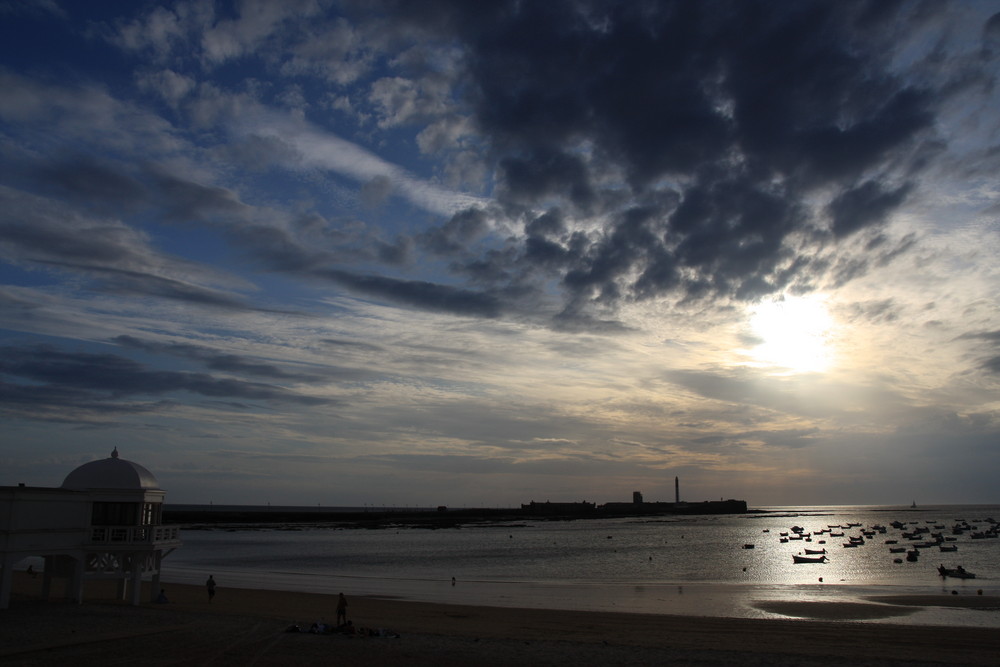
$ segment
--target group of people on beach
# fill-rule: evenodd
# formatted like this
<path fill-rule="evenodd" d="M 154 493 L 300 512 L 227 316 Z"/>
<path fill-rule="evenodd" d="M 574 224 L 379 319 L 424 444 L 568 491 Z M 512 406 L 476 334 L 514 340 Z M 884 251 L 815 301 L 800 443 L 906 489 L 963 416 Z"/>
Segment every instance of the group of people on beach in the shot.
<path fill-rule="evenodd" d="M 342 591 L 338 596 L 336 607 L 336 625 L 332 626 L 321 621 L 314 622 L 310 627 L 307 632 L 315 634 L 342 634 L 352 636 L 379 637 L 399 637 L 399 634 L 383 628 L 357 628 L 347 618 L 348 600 Z M 213 600 L 215 596 L 217 585 L 213 575 L 209 575 L 205 583 L 206 590 L 209 602 Z M 285 632 L 304 632 L 296 623 L 287 628 Z M 156 602 L 166 602 L 165 591 L 161 590 L 160 597 Z"/>
<path fill-rule="evenodd" d="M 306 632 L 313 634 L 340 634 L 349 636 L 372 637 L 391 637 L 398 638 L 399 634 L 384 628 L 355 627 L 352 621 L 347 619 L 347 609 L 348 603 L 345 594 L 339 593 L 336 609 L 336 625 L 332 626 L 321 621 L 314 622 Z M 291 624 L 285 632 L 293 633 L 304 632 L 298 624 Z"/>

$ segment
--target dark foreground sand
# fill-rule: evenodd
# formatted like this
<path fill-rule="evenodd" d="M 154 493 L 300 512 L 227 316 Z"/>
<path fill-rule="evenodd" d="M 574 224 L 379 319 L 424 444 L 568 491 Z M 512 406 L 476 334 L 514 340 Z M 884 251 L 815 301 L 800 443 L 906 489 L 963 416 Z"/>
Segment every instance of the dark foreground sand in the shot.
<path fill-rule="evenodd" d="M 1000 599 L 988 597 L 950 599 L 946 596 L 884 598 L 845 609 L 842 603 L 792 603 L 794 608 L 774 608 L 774 612 L 810 618 L 806 620 L 732 619 L 457 606 L 371 598 L 350 598 L 348 615 L 356 627 L 385 628 L 401 635 L 397 638 L 288 633 L 284 630 L 294 622 L 306 629 L 315 621 L 334 621 L 337 596 L 302 593 L 220 588 L 212 604 L 201 587 L 169 584 L 170 604 L 146 604 L 137 608 L 111 599 L 114 590 L 102 582 L 87 585 L 85 605 L 76 605 L 54 598 L 45 602 L 37 598 L 38 582 L 18 574 L 10 609 L 0 611 L 0 665 L 130 665 L 522 665 L 803 665 L 1000 664 L 1000 633 L 994 628 L 928 627 L 822 620 L 828 618 L 872 617 L 872 608 L 905 610 L 907 605 L 950 604 L 1000 608 Z"/>

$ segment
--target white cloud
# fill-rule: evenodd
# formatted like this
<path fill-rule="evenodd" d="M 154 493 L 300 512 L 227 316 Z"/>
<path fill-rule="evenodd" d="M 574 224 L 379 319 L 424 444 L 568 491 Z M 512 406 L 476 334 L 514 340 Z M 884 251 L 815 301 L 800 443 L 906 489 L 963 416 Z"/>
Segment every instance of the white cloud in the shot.
<path fill-rule="evenodd" d="M 320 129 L 305 121 L 267 111 L 261 111 L 242 118 L 236 131 L 242 135 L 276 139 L 290 146 L 301 159 L 300 165 L 285 165 L 292 168 L 322 169 L 332 171 L 362 183 L 366 183 L 381 177 L 392 183 L 395 194 L 432 213 L 450 215 L 470 207 L 485 207 L 490 202 L 482 198 L 449 190 L 430 182 L 416 178 L 400 167 L 355 144 Z"/>
<path fill-rule="evenodd" d="M 174 108 L 195 89 L 196 83 L 192 78 L 168 69 L 137 76 L 137 82 L 140 89 L 156 93 Z"/>

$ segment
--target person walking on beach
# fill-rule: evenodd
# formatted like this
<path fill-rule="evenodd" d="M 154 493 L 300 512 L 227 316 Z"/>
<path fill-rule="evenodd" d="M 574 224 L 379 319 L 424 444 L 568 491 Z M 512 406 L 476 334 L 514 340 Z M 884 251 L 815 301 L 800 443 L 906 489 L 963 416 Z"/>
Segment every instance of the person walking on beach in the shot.
<path fill-rule="evenodd" d="M 347 623 L 346 615 L 347 600 L 343 593 L 340 593 L 339 596 L 336 609 L 336 622 L 338 627 Z"/>
<path fill-rule="evenodd" d="M 209 602 L 213 600 L 215 594 L 216 588 L 216 583 L 212 575 L 210 575 L 206 582 L 206 586 Z"/>

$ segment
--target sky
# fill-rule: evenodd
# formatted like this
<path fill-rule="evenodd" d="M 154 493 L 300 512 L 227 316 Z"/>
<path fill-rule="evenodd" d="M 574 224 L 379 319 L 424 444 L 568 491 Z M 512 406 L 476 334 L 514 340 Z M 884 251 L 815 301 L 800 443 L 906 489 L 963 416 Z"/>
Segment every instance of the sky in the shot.
<path fill-rule="evenodd" d="M 490 507 L 549 501 L 673 501 L 675 476 L 684 501 L 742 498 L 752 505 L 999 503 L 1000 436 L 1000 2 L 798 1 L 794 2 L 408 1 L 77 2 L 5 0 L 0 9 L 0 485 L 58 486 L 72 468 L 112 452 L 151 469 L 173 503 Z"/>

